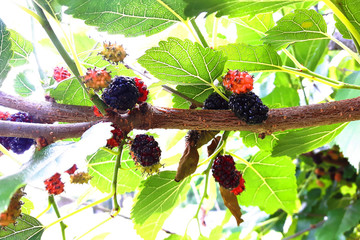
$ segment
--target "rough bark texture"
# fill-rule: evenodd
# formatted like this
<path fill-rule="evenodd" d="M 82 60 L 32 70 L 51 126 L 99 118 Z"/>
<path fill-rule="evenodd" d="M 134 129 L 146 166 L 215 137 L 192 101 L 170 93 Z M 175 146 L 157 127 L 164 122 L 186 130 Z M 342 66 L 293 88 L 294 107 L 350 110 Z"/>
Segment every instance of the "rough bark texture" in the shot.
<path fill-rule="evenodd" d="M 253 125 L 248 125 L 240 120 L 229 110 L 212 110 L 180 109 L 166 108 L 156 107 L 149 104 L 145 103 L 127 113 L 123 114 L 115 112 L 110 113 L 108 117 L 102 118 L 96 117 L 93 112 L 92 107 L 75 106 L 44 102 L 39 103 L 29 102 L 21 98 L 8 95 L 0 91 L 0 105 L 27 112 L 46 123 L 50 123 L 58 121 L 67 122 L 84 122 L 91 121 L 92 123 L 71 124 L 67 125 L 35 124 L 28 124 L 12 123 L 20 126 L 6 125 L 10 123 L 5 121 L 0 121 L 0 134 L 4 136 L 19 136 L 28 137 L 49 136 L 50 132 L 58 139 L 69 137 L 73 134 L 77 136 L 88 128 L 95 121 L 111 121 L 124 131 L 130 131 L 134 129 L 141 129 L 145 130 L 158 128 L 167 129 L 219 130 L 243 130 L 261 133 L 270 133 L 285 130 L 324 125 L 360 120 L 360 97 L 351 99 L 319 104 L 287 108 L 273 109 L 269 110 L 269 117 L 263 124 Z M 48 135 L 44 134 L 48 131 Z"/>

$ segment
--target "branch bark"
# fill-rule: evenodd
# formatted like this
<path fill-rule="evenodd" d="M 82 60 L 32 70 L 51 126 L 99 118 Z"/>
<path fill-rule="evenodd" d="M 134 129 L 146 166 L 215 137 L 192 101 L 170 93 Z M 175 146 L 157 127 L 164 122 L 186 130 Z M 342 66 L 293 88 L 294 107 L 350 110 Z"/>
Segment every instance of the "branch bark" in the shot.
<path fill-rule="evenodd" d="M 44 102 L 38 103 L 26 101 L 22 98 L 8 95 L 0 91 L 0 105 L 13 108 L 27 112 L 44 122 L 51 122 L 60 121 L 64 122 L 105 121 L 110 121 L 114 123 L 121 129 L 125 131 L 130 131 L 134 129 L 141 129 L 145 130 L 158 128 L 167 129 L 219 130 L 236 131 L 250 131 L 260 133 L 268 133 L 293 129 L 317 126 L 360 120 L 360 97 L 327 103 L 287 108 L 273 109 L 269 110 L 269 117 L 263 124 L 253 125 L 248 125 L 240 120 L 229 110 L 214 110 L 178 109 L 157 107 L 144 103 L 125 114 L 115 112 L 104 118 L 98 118 L 93 113 L 92 107 L 75 106 Z M 84 123 L 71 125 L 29 124 L 12 123 L 4 121 L 0 121 L 0 133 L 4 136 L 18 136 L 35 138 L 40 135 L 49 137 L 50 132 L 53 132 L 52 138 L 60 139 L 65 137 L 73 137 L 77 136 L 93 123 Z"/>

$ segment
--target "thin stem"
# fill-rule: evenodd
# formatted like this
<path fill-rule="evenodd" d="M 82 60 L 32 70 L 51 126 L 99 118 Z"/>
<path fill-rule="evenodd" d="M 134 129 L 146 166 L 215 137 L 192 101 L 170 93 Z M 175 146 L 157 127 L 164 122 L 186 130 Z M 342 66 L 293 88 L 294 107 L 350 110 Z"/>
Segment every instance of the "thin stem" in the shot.
<path fill-rule="evenodd" d="M 307 187 L 310 183 L 310 182 L 314 180 L 315 176 L 314 169 L 312 169 L 310 170 L 311 174 L 310 175 L 306 180 L 304 184 L 298 193 L 297 196 L 300 197 L 304 191 L 305 191 Z"/>
<path fill-rule="evenodd" d="M 300 79 L 299 78 L 300 82 L 300 86 L 301 86 L 304 97 L 306 104 L 307 105 L 309 105 L 309 101 L 306 94 L 305 89 L 302 82 L 302 77 L 299 77 Z"/>
<path fill-rule="evenodd" d="M 53 207 L 56 214 L 58 218 L 62 218 L 61 217 L 58 207 L 54 198 L 54 195 L 49 195 L 48 200 L 48 201 L 52 206 Z M 60 224 L 62 235 L 63 240 L 66 240 L 65 230 L 67 227 L 67 225 L 62 222 L 64 221 L 60 221 Z"/>
<path fill-rule="evenodd" d="M 112 150 L 106 147 L 101 147 L 100 149 L 109 153 L 113 155 L 118 156 L 119 154 L 119 152 L 112 151 Z"/>
<path fill-rule="evenodd" d="M 195 18 L 192 18 L 190 21 L 190 22 L 192 25 L 192 26 L 197 34 L 203 46 L 203 47 L 208 48 L 209 46 L 200 30 L 196 23 Z"/>
<path fill-rule="evenodd" d="M 326 34 L 327 37 L 331 40 L 337 44 L 347 52 L 348 52 L 350 56 L 352 56 L 360 65 L 360 58 L 358 54 L 353 51 L 340 41 L 334 37 L 330 35 Z"/>
<path fill-rule="evenodd" d="M 11 159 L 16 163 L 19 165 L 22 165 L 22 163 L 12 154 L 0 143 L 0 152 L 1 152 L 5 155 L 9 157 Z"/>
<path fill-rule="evenodd" d="M 217 39 L 218 25 L 220 24 L 221 18 L 220 19 L 215 17 L 214 18 L 214 23 L 212 35 L 212 41 L 214 49 L 216 49 L 217 45 L 217 43 L 216 45 Z"/>
<path fill-rule="evenodd" d="M 45 229 L 46 229 L 62 221 L 67 218 L 72 216 L 80 212 L 97 205 L 110 199 L 113 195 L 112 191 L 109 195 L 101 199 L 90 204 L 67 215 L 53 222 L 46 226 L 45 225 Z"/>
<path fill-rule="evenodd" d="M 204 107 L 203 106 L 203 104 L 191 98 L 190 98 L 174 89 L 166 85 L 162 85 L 163 88 L 168 92 L 176 95 L 186 100 L 191 103 L 191 105 L 195 108 L 199 107 L 200 108 Z"/>
<path fill-rule="evenodd" d="M 43 215 L 50 210 L 51 206 L 50 200 L 49 202 L 48 200 L 48 205 L 46 209 L 43 211 L 37 216 L 36 217 L 37 219 L 41 217 Z"/>
<path fill-rule="evenodd" d="M 103 115 L 107 115 L 105 110 L 108 106 L 95 94 L 90 94 L 83 82 L 82 83 L 81 75 L 77 66 L 73 59 L 71 59 L 71 58 L 62 44 L 56 35 L 45 15 L 42 9 L 35 3 L 34 2 L 34 7 L 39 17 L 41 18 L 39 22 L 42 26 L 48 35 L 50 39 L 66 63 L 77 79 L 81 86 L 83 88 L 87 95 L 96 106 Z"/>
<path fill-rule="evenodd" d="M 325 223 L 325 220 L 323 220 L 314 225 L 312 225 L 308 228 L 301 231 L 295 234 L 285 238 L 282 240 L 288 240 L 296 238 L 307 232 L 317 228 L 321 226 Z"/>
<path fill-rule="evenodd" d="M 360 43 L 360 34 L 348 19 L 336 5 L 330 0 L 323 0 L 323 1 L 334 13 L 346 27 L 348 29 L 355 39 L 355 40 L 359 45 Z"/>
<path fill-rule="evenodd" d="M 114 212 L 117 213 L 120 211 L 120 207 L 117 200 L 117 188 L 118 172 L 121 167 L 121 160 L 122 156 L 123 148 L 125 142 L 126 141 L 122 140 L 118 148 L 118 153 L 115 164 L 114 168 L 114 172 L 112 182 L 113 201 L 114 208 Z M 113 215 L 111 216 L 117 216 L 115 215 L 117 214 Z"/>
<path fill-rule="evenodd" d="M 298 61 L 288 50 L 284 48 L 284 49 L 281 50 L 293 61 L 293 62 L 299 69 L 303 70 L 304 69 L 308 69 L 305 67 L 299 62 Z"/>

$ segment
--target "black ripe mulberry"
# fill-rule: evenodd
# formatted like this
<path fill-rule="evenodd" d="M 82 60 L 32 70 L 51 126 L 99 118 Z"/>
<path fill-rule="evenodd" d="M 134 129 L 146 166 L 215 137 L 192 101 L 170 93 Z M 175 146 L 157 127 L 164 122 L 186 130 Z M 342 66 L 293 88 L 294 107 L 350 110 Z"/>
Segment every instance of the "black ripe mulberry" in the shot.
<path fill-rule="evenodd" d="M 132 142 L 130 150 L 131 151 L 131 155 L 137 165 L 139 165 L 143 167 L 143 172 L 147 172 L 149 174 L 156 172 L 158 172 L 158 170 L 161 166 L 160 162 L 161 152 L 160 148 L 158 145 L 158 143 L 153 137 L 146 134 L 138 134 Z"/>
<path fill-rule="evenodd" d="M 212 169 L 213 176 L 218 183 L 223 187 L 231 190 L 235 188 L 239 185 L 240 181 L 240 176 L 237 171 L 235 167 L 235 163 L 232 156 L 228 155 L 223 155 L 225 156 L 218 156 L 215 160 L 213 164 Z"/>
<path fill-rule="evenodd" d="M 203 109 L 220 110 L 225 110 L 229 109 L 229 107 L 228 102 L 217 93 L 213 92 L 215 93 L 210 94 L 208 98 L 204 101 L 204 104 Z"/>
<path fill-rule="evenodd" d="M 244 121 L 248 124 L 259 124 L 263 122 L 268 118 L 268 114 L 269 108 L 263 104 L 261 100 L 257 95 L 252 92 L 249 92 L 244 94 L 232 94 L 229 99 L 229 107 L 235 114 L 238 118 Z"/>
<path fill-rule="evenodd" d="M 134 78 L 122 76 L 116 76 L 111 83 L 108 88 L 105 89 L 102 95 L 102 99 L 111 107 L 120 110 L 124 111 L 128 109 L 132 109 L 136 104 L 140 95 L 135 83 Z"/>
<path fill-rule="evenodd" d="M 34 144 L 35 144 L 35 140 L 33 139 L 26 138 L 10 137 L 0 137 L 0 142 L 5 148 L 9 150 L 10 149 L 17 154 L 21 154 L 25 152 L 27 150 Z M 33 122 L 32 118 L 29 114 L 21 112 L 19 112 L 9 116 L 6 120 L 8 121 L 21 122 Z"/>

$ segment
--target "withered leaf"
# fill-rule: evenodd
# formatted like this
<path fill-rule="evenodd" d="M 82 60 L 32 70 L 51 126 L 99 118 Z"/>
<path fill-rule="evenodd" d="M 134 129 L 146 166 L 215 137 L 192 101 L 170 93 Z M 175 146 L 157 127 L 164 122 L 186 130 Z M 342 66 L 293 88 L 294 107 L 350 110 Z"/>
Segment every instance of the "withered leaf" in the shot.
<path fill-rule="evenodd" d="M 203 130 L 205 131 L 200 131 L 200 134 L 199 139 L 197 143 L 197 147 L 199 148 L 204 145 L 206 144 L 215 137 L 215 135 L 219 133 L 219 131 L 207 131 Z"/>
<path fill-rule="evenodd" d="M 212 144 L 208 145 L 207 149 L 208 153 L 208 156 L 211 156 L 213 154 L 217 147 L 221 138 L 219 135 L 218 137 L 214 138 L 211 143 Z"/>
<path fill-rule="evenodd" d="M 230 211 L 235 218 L 237 222 L 238 226 L 243 222 L 243 219 L 241 218 L 242 214 L 241 211 L 237 198 L 231 191 L 220 186 L 220 192 L 224 202 L 224 204 Z"/>
<path fill-rule="evenodd" d="M 185 149 L 185 150 L 180 160 L 179 164 L 175 178 L 175 181 L 179 182 L 180 181 L 190 175 L 196 171 L 199 160 L 199 155 L 197 149 L 197 147 L 188 143 L 187 142 Z"/>

